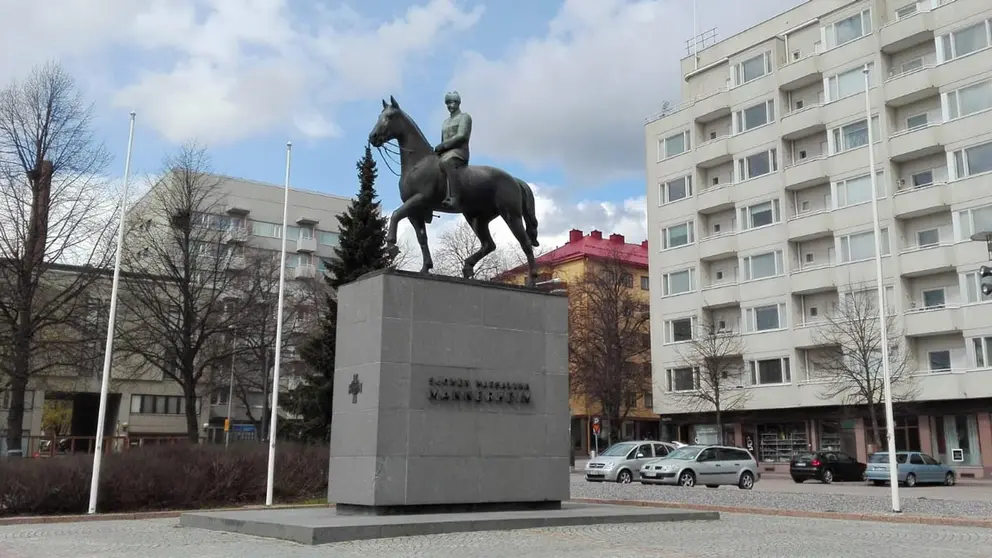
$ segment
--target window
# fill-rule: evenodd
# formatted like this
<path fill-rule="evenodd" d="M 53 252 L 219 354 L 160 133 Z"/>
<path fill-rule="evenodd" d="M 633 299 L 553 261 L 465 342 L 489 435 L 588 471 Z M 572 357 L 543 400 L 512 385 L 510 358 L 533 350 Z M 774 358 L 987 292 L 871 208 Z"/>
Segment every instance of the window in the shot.
<path fill-rule="evenodd" d="M 896 9 L 896 15 L 897 19 L 901 19 L 915 14 L 917 13 L 917 5 L 915 2 Z"/>
<path fill-rule="evenodd" d="M 838 238 L 841 262 L 853 262 L 868 259 L 875 256 L 874 239 L 874 230 L 861 233 L 857 233 L 844 236 Z M 881 228 L 881 241 L 882 255 L 888 255 L 889 251 L 888 233 L 887 228 Z"/>
<path fill-rule="evenodd" d="M 739 111 L 735 112 L 733 117 L 734 133 L 742 133 L 763 125 L 770 123 L 774 120 L 774 100 L 769 100 Z"/>
<path fill-rule="evenodd" d="M 922 299 L 924 307 L 929 309 L 940 308 L 944 307 L 945 303 L 945 291 L 942 287 L 938 289 L 931 289 L 922 291 Z"/>
<path fill-rule="evenodd" d="M 933 246 L 939 244 L 939 229 L 928 229 L 928 230 L 917 231 L 917 245 L 920 247 Z"/>
<path fill-rule="evenodd" d="M 131 400 L 131 413 L 138 414 L 185 414 L 186 402 L 183 396 L 140 395 L 132 395 Z"/>
<path fill-rule="evenodd" d="M 734 86 L 739 86 L 759 78 L 772 72 L 771 62 L 771 52 L 765 52 L 739 63 L 734 66 L 732 77 Z"/>
<path fill-rule="evenodd" d="M 951 371 L 951 358 L 950 351 L 946 350 L 940 350 L 938 351 L 932 351 L 928 352 L 929 367 L 929 371 L 934 372 Z"/>
<path fill-rule="evenodd" d="M 662 230 L 662 249 L 665 250 L 689 245 L 694 243 L 694 221 L 689 221 L 684 223 L 668 227 Z"/>
<path fill-rule="evenodd" d="M 858 290 L 851 290 L 843 293 L 843 303 L 847 305 L 853 305 L 869 307 L 873 309 L 877 304 L 877 289 L 873 288 Z M 885 286 L 883 296 L 886 306 L 886 314 L 891 315 L 895 314 L 894 299 L 894 286 Z"/>
<path fill-rule="evenodd" d="M 909 130 L 926 127 L 928 124 L 928 115 L 926 112 L 906 118 L 906 129 Z"/>
<path fill-rule="evenodd" d="M 749 308 L 745 310 L 745 331 L 749 333 L 783 329 L 785 326 L 786 304 L 780 303 Z"/>
<path fill-rule="evenodd" d="M 967 116 L 992 108 L 992 80 L 986 80 L 944 94 L 943 105 L 945 109 L 945 117 L 949 120 Z"/>
<path fill-rule="evenodd" d="M 992 142 L 988 142 L 959 150 L 953 152 L 953 167 L 956 178 L 963 178 L 974 175 L 987 172 L 992 171 Z"/>
<path fill-rule="evenodd" d="M 952 60 L 986 48 L 990 45 L 990 39 L 989 20 L 983 21 L 938 37 L 936 39 L 938 59 L 938 63 Z"/>
<path fill-rule="evenodd" d="M 694 289 L 694 268 L 682 271 L 665 274 L 663 277 L 663 296 L 669 296 L 692 292 Z"/>
<path fill-rule="evenodd" d="M 660 188 L 660 194 L 659 199 L 661 204 L 665 204 L 681 200 L 692 196 L 692 183 L 691 176 L 685 176 L 670 181 L 661 183 Z"/>
<path fill-rule="evenodd" d="M 960 241 L 966 241 L 970 240 L 970 236 L 975 232 L 992 230 L 992 205 L 960 211 L 954 214 L 954 227 L 958 234 L 956 238 Z"/>
<path fill-rule="evenodd" d="M 739 182 L 768 174 L 777 171 L 777 149 L 771 149 L 763 152 L 753 154 L 737 160 L 735 182 Z"/>
<path fill-rule="evenodd" d="M 744 275 L 744 280 L 755 280 L 782 275 L 784 271 L 783 256 L 783 251 L 774 251 L 772 252 L 750 256 L 743 258 L 741 263 Z"/>
<path fill-rule="evenodd" d="M 932 185 L 934 183 L 933 174 L 933 169 L 929 170 L 918 172 L 911 175 L 911 182 L 914 188 Z"/>
<path fill-rule="evenodd" d="M 334 232 L 322 231 L 317 230 L 317 235 L 318 243 L 322 245 L 331 246 L 337 246 L 339 239 L 339 234 Z"/>
<path fill-rule="evenodd" d="M 637 407 L 637 393 L 626 393 L 624 398 L 625 400 L 625 407 L 628 409 L 633 409 Z"/>
<path fill-rule="evenodd" d="M 217 386 L 214 391 L 210 396 L 210 405 L 226 405 L 228 402 L 229 388 L 226 386 Z"/>
<path fill-rule="evenodd" d="M 281 238 L 281 225 L 264 222 L 252 221 L 252 234 L 256 236 L 275 238 Z"/>
<path fill-rule="evenodd" d="M 828 48 L 840 46 L 869 34 L 872 32 L 871 13 L 870 8 L 826 27 L 826 39 Z"/>
<path fill-rule="evenodd" d="M 780 207 L 778 199 L 768 201 L 745 207 L 740 209 L 740 214 L 742 227 L 742 231 L 774 224 L 780 222 Z"/>
<path fill-rule="evenodd" d="M 783 358 L 749 361 L 748 366 L 752 385 L 770 385 L 791 383 L 791 376 L 789 358 L 784 356 Z"/>
<path fill-rule="evenodd" d="M 0 393 L 0 410 L 9 410 L 11 403 L 11 392 L 8 388 L 1 392 Z M 25 390 L 23 406 L 25 411 L 29 411 L 33 409 L 34 397 L 34 390 Z"/>
<path fill-rule="evenodd" d="M 679 155 L 686 152 L 690 149 L 690 140 L 688 131 L 684 131 L 668 137 L 661 141 L 659 147 L 659 159 L 665 159 Z"/>
<path fill-rule="evenodd" d="M 867 121 L 863 119 L 832 129 L 828 137 L 829 143 L 829 151 L 831 155 L 836 154 L 867 145 L 869 140 L 869 133 Z M 873 138 L 878 138 L 878 116 L 872 117 L 872 132 Z"/>
<path fill-rule="evenodd" d="M 665 340 L 666 343 L 675 343 L 689 341 L 693 339 L 693 333 L 695 325 L 695 318 L 690 317 L 666 321 Z"/>
<path fill-rule="evenodd" d="M 963 290 L 965 294 L 965 298 L 968 303 L 974 303 L 992 301 L 992 295 L 983 295 L 981 288 L 981 279 L 977 272 L 962 274 Z"/>
<path fill-rule="evenodd" d="M 623 286 L 627 288 L 633 288 L 633 276 L 629 273 L 623 273 L 620 278 L 620 281 Z"/>
<path fill-rule="evenodd" d="M 640 286 L 641 290 L 649 290 L 650 288 L 650 283 L 649 276 L 640 276 Z"/>
<path fill-rule="evenodd" d="M 862 64 L 838 74 L 828 77 L 824 85 L 824 89 L 826 93 L 826 102 L 831 102 L 864 92 L 865 88 L 864 77 L 864 65 Z M 869 77 L 869 87 L 875 87 L 875 76 L 873 63 L 868 63 Z"/>
<path fill-rule="evenodd" d="M 992 367 L 992 337 L 978 337 L 972 339 L 974 354 L 976 368 L 983 368 Z"/>
<path fill-rule="evenodd" d="M 871 201 L 872 186 L 870 175 L 863 175 L 834 183 L 834 192 L 832 197 L 836 202 L 836 208 L 838 209 Z M 884 197 L 884 181 L 881 176 L 882 173 L 876 173 L 876 185 L 879 190 L 879 198 Z"/>
<path fill-rule="evenodd" d="M 965 466 L 982 466 L 980 451 L 978 417 L 972 413 L 968 415 L 952 415 L 931 417 L 931 447 L 944 463 Z M 923 455 L 924 461 L 928 464 L 940 465 L 931 456 Z M 959 460 L 955 462 L 955 452 Z"/>
<path fill-rule="evenodd" d="M 672 392 L 685 391 L 691 391 L 696 388 L 696 378 L 697 372 L 692 368 L 687 367 L 685 368 L 667 369 L 666 376 L 668 391 Z"/>
<path fill-rule="evenodd" d="M 644 407 L 647 409 L 653 409 L 653 392 L 644 392 L 643 397 Z M 667 454 L 667 449 L 662 449 L 658 452 L 659 448 L 664 448 L 664 446 L 656 445 L 655 447 L 658 455 L 663 456 Z"/>

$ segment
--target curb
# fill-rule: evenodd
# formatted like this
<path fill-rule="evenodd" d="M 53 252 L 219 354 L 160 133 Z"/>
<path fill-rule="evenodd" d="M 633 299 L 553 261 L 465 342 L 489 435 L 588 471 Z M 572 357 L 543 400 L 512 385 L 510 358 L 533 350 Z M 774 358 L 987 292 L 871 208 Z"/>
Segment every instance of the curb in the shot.
<path fill-rule="evenodd" d="M 139 520 L 179 518 L 183 513 L 196 512 L 241 511 L 268 509 L 297 509 L 334 507 L 332 504 L 280 504 L 269 507 L 261 505 L 190 510 L 176 510 L 95 514 L 39 516 L 26 516 L 0 517 L 0 526 L 65 523 L 99 521 Z"/>
<path fill-rule="evenodd" d="M 595 504 L 669 508 L 744 514 L 787 517 L 879 522 L 886 523 L 933 525 L 988 528 L 992 530 L 992 520 L 984 520 L 948 517 L 892 514 L 866 514 L 835 512 L 821 512 L 765 508 L 756 508 L 654 501 L 601 499 L 589 498 L 577 498 L 570 501 Z"/>

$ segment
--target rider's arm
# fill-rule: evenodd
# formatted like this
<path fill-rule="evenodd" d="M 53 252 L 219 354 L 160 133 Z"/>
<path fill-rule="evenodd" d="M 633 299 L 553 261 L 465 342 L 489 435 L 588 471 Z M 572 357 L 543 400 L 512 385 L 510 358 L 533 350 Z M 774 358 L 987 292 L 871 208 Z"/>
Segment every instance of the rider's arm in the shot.
<path fill-rule="evenodd" d="M 458 129 L 455 135 L 447 140 L 442 142 L 440 145 L 444 151 L 463 146 L 469 142 L 472 124 L 471 117 L 467 114 L 463 114 L 459 122 Z"/>

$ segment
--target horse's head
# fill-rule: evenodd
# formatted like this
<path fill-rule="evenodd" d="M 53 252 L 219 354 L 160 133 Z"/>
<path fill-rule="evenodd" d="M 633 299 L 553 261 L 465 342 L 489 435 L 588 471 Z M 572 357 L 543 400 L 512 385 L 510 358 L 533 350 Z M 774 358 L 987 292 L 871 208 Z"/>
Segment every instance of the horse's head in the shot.
<path fill-rule="evenodd" d="M 375 147 L 380 147 L 387 142 L 395 139 L 399 139 L 405 130 L 405 124 L 406 118 L 395 99 L 391 95 L 389 104 L 384 99 L 382 102 L 382 110 L 374 127 L 369 135 L 369 142 Z"/>

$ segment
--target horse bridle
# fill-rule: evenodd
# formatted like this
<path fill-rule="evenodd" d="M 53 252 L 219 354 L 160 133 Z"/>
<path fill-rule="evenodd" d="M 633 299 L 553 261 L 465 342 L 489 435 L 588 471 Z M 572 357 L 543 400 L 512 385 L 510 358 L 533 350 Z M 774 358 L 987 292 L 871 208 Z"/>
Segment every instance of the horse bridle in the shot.
<path fill-rule="evenodd" d="M 401 162 L 397 161 L 395 157 L 401 157 L 403 151 L 412 152 L 412 150 L 406 149 L 398 145 L 398 144 L 394 146 L 386 142 L 379 146 L 372 146 L 376 148 L 387 167 L 396 177 L 400 177 L 401 175 L 395 171 L 389 163 L 390 159 L 402 168 Z M 371 140 L 367 144 L 371 146 Z"/>

